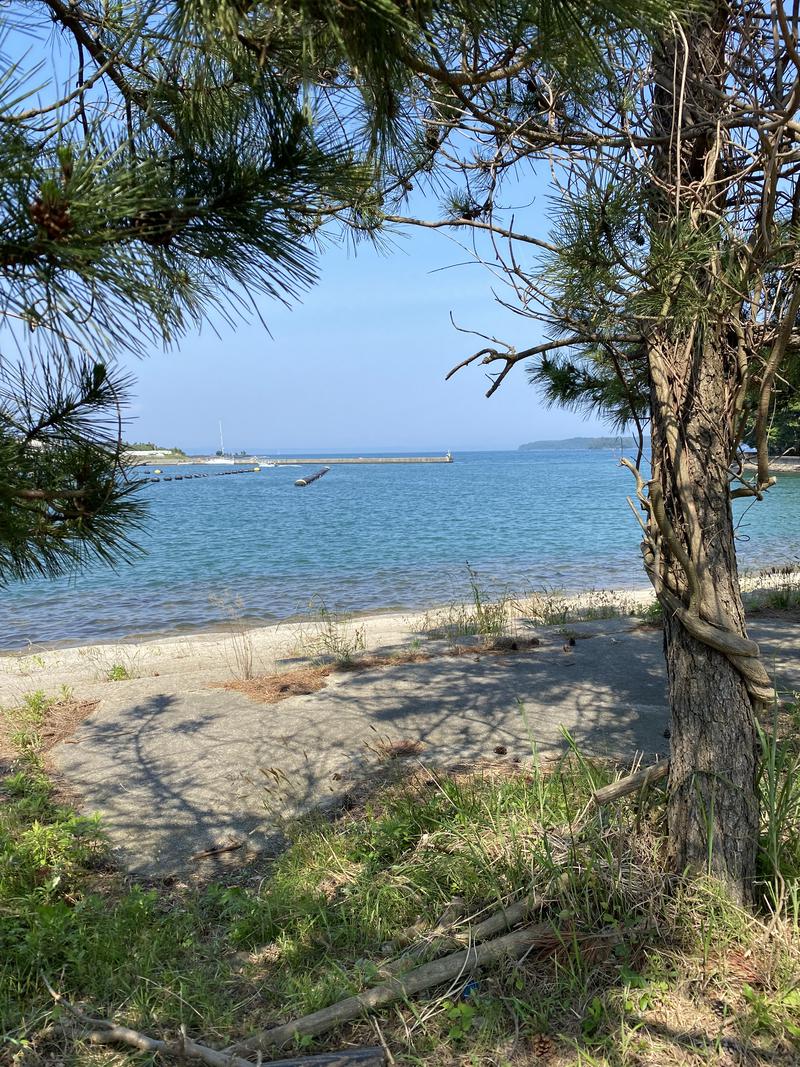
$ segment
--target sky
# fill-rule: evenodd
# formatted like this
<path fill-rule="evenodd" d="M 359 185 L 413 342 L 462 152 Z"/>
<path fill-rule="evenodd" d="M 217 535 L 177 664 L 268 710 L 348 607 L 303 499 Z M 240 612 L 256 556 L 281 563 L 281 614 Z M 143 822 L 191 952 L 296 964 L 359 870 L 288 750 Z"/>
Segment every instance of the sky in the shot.
<path fill-rule="evenodd" d="M 607 427 L 572 412 L 546 408 L 528 383 L 523 366 L 518 364 L 495 395 L 487 400 L 485 368 L 469 366 L 445 383 L 449 369 L 485 343 L 482 339 L 457 332 L 450 320 L 450 312 L 459 326 L 499 337 L 523 348 L 541 339 L 538 325 L 502 309 L 493 298 L 491 275 L 481 265 L 465 264 L 465 252 L 441 232 L 408 227 L 393 236 L 389 250 L 332 248 L 321 258 L 319 283 L 291 310 L 264 299 L 259 305 L 269 331 L 258 321 L 184 337 L 175 349 L 128 363 L 137 380 L 127 437 L 200 452 L 219 448 L 219 421 L 223 423 L 225 451 L 424 451 L 514 449 L 525 441 L 607 433 Z"/>

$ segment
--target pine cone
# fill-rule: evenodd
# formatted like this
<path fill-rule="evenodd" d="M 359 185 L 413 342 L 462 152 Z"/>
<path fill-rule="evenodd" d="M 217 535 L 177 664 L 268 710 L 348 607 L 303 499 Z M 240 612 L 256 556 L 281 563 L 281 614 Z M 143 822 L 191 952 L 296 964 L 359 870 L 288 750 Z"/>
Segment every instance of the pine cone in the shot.
<path fill-rule="evenodd" d="M 31 204 L 29 208 L 30 217 L 49 240 L 56 241 L 62 240 L 72 229 L 72 223 L 69 206 L 66 200 L 49 201 L 45 202 L 38 196 Z"/>
<path fill-rule="evenodd" d="M 555 1052 L 555 1045 L 551 1038 L 545 1034 L 536 1034 L 529 1039 L 528 1046 L 531 1056 L 536 1058 L 533 1062 L 539 1061 L 546 1063 L 552 1057 Z"/>

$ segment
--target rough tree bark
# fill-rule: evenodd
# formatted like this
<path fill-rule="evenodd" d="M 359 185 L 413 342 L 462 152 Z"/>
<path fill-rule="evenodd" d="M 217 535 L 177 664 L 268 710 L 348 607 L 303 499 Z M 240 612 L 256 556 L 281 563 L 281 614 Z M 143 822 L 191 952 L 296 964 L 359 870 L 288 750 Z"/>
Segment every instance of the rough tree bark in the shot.
<path fill-rule="evenodd" d="M 703 269 L 690 280 L 700 297 L 697 311 L 688 314 L 677 306 L 685 279 L 675 278 L 674 290 L 664 292 L 666 313 L 650 333 L 647 349 L 652 413 L 652 472 L 648 498 L 650 537 L 644 546 L 645 560 L 664 609 L 666 655 L 672 723 L 668 818 L 671 861 L 678 871 L 707 872 L 724 882 L 733 897 L 745 903 L 752 894 L 759 822 L 754 705 L 769 691 L 768 679 L 747 636 L 738 579 L 730 494 L 730 467 L 735 455 L 742 372 L 730 326 L 731 307 L 717 306 L 719 258 L 712 241 Z M 665 35 L 656 65 L 657 83 L 653 121 L 656 134 L 670 133 L 669 143 L 654 160 L 653 223 L 663 234 L 712 233 L 726 205 L 725 163 L 717 126 L 724 105 L 726 10 L 718 3 L 709 15 L 695 20 L 684 35 Z M 734 651 L 711 647 L 716 634 Z M 700 622 L 712 625 L 712 643 L 707 640 Z M 674 316 L 668 311 L 671 299 L 677 303 Z M 710 295 L 706 308 L 702 306 L 702 293 Z"/>
<path fill-rule="evenodd" d="M 671 713 L 671 759 L 668 811 L 671 862 L 678 870 L 707 871 L 724 882 L 735 899 L 746 901 L 750 896 L 755 867 L 759 814 L 756 787 L 756 738 L 752 700 L 745 677 L 727 655 L 694 636 L 687 627 L 688 618 L 677 611 L 667 589 L 661 590 L 665 621 L 665 645 Z M 701 338 L 693 345 L 671 345 L 667 374 L 660 376 L 664 351 L 651 351 L 652 412 L 653 495 L 662 494 L 664 515 L 676 538 L 672 547 L 661 537 L 662 571 L 665 582 L 677 592 L 687 611 L 725 631 L 745 637 L 744 616 L 738 582 L 729 483 L 732 438 L 719 414 L 728 410 L 732 377 L 725 346 Z M 694 573 L 689 580 L 680 552 L 682 548 Z"/>

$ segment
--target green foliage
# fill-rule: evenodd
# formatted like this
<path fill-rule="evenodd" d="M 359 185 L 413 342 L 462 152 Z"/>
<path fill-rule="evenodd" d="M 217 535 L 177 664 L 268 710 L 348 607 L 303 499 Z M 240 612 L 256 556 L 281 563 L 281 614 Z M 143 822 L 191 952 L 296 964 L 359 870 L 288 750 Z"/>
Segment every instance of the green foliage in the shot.
<path fill-rule="evenodd" d="M 474 1024 L 478 1009 L 474 1004 L 470 1004 L 464 1001 L 457 1002 L 447 999 L 443 1003 L 449 1025 L 447 1036 L 450 1040 L 459 1042 L 468 1036 Z"/>
<path fill-rule="evenodd" d="M 792 391 L 786 396 L 782 393 L 777 396 L 775 411 L 769 426 L 768 439 L 770 451 L 776 454 L 780 455 L 788 452 L 795 455 L 800 455 L 800 396 L 796 391 Z"/>
<path fill-rule="evenodd" d="M 479 574 L 467 561 L 465 565 L 467 571 L 469 588 L 474 613 L 476 633 L 488 635 L 502 633 L 508 622 L 508 598 L 503 598 L 499 601 L 494 602 L 488 599 L 487 595 L 482 586 Z"/>
<path fill-rule="evenodd" d="M 125 664 L 119 663 L 115 663 L 107 670 L 106 677 L 108 681 L 122 681 L 129 680 L 132 676 L 129 669 Z"/>
<path fill-rule="evenodd" d="M 0 365 L 0 583 L 39 574 L 51 576 L 80 565 L 93 556 L 111 564 L 130 557 L 136 550 L 132 540 L 143 512 L 133 495 L 141 483 L 123 467 L 119 443 L 119 411 L 128 383 L 127 378 L 108 371 L 102 363 L 81 360 L 76 363 L 55 361 L 38 369 Z"/>
<path fill-rule="evenodd" d="M 662 626 L 664 617 L 661 602 L 655 599 L 639 610 L 638 614 L 646 624 L 656 626 Z"/>
<path fill-rule="evenodd" d="M 0 132 L 0 174 L 11 168 L 17 178 L 0 205 L 4 237 L 0 247 L 7 311 L 88 349 L 96 342 L 139 351 L 153 341 L 174 339 L 216 307 L 229 318 L 241 313 L 256 292 L 280 298 L 295 295 L 314 278 L 310 240 L 318 223 L 317 212 L 349 201 L 363 189 L 370 173 L 355 157 L 346 137 L 332 138 L 330 120 L 315 121 L 296 88 L 297 69 L 263 64 L 235 38 L 211 33 L 209 26 L 187 18 L 183 5 L 171 4 L 157 13 L 140 3 L 103 11 L 103 52 L 90 57 L 96 64 L 119 49 L 109 72 L 81 94 L 82 111 L 68 120 L 48 119 L 50 137 L 43 142 L 36 135 L 39 114 L 26 122 L 18 118 L 34 55 L 8 74 L 2 104 L 5 121 Z M 45 44 L 49 18 L 28 28 Z M 91 6 L 71 17 L 92 21 Z"/>
<path fill-rule="evenodd" d="M 611 778 L 608 769 L 572 755 L 544 773 L 535 762 L 517 772 L 451 776 L 431 771 L 383 788 L 362 809 L 334 821 L 315 814 L 286 827 L 291 846 L 270 865 L 267 877 L 174 890 L 134 885 L 111 870 L 99 826 L 59 805 L 35 757 L 4 783 L 0 819 L 0 1028 L 9 1049 L 42 1053 L 59 1015 L 40 979 L 44 973 L 74 1002 L 161 1037 L 184 1025 L 191 1036 L 224 1044 L 264 1025 L 265 1018 L 286 1019 L 312 1011 L 379 981 L 388 958 L 401 969 L 409 940 L 417 945 L 457 894 L 467 914 L 482 917 L 508 899 L 535 888 L 543 898 L 541 918 L 556 929 L 552 952 L 483 971 L 473 986 L 466 975 L 440 998 L 435 990 L 397 1025 L 390 1014 L 380 1022 L 385 1036 L 418 1058 L 463 1050 L 490 1057 L 515 1035 L 530 1042 L 542 1035 L 601 1064 L 625 1063 L 624 1044 L 646 1036 L 648 1015 L 695 978 L 709 1000 L 742 997 L 735 1033 L 768 1035 L 777 1042 L 792 1040 L 800 1020 L 792 967 L 791 925 L 774 938 L 754 919 L 729 906 L 713 886 L 676 882 L 660 870 L 661 824 L 658 807 L 636 799 L 592 816 L 591 791 Z M 722 970 L 727 952 L 752 957 L 759 984 L 728 990 Z M 29 714 L 40 714 L 43 698 L 32 693 Z M 704 945 L 713 945 L 714 965 L 704 956 Z M 797 881 L 781 857 L 786 880 Z M 83 1055 L 70 1041 L 68 1054 Z M 600 932 L 600 943 L 583 940 Z"/>
<path fill-rule="evenodd" d="M 178 447 L 166 447 L 149 442 L 123 442 L 123 450 L 128 451 L 146 452 L 149 451 L 159 451 L 168 452 L 176 455 L 185 456 L 186 454 L 184 450 Z"/>
<path fill-rule="evenodd" d="M 117 1010 L 122 998 L 128 1001 L 128 1019 L 144 1021 L 157 1001 L 165 1021 L 181 1022 L 184 999 L 209 1012 L 211 1025 L 230 1024 L 230 1004 L 214 991 L 213 983 L 224 971 L 211 946 L 195 939 L 203 925 L 199 908 L 166 910 L 155 891 L 117 886 L 109 897 L 91 889 L 94 873 L 107 863 L 104 844 L 97 822 L 78 816 L 53 802 L 50 786 L 42 774 L 29 772 L 16 775 L 4 784 L 8 799 L 0 819 L 0 982 L 0 1026 L 7 1048 L 22 1049 L 44 1020 L 58 1012 L 47 1001 L 41 978 L 42 971 L 74 992 L 82 991 L 99 1008 Z M 157 994 L 149 983 L 158 982 Z"/>

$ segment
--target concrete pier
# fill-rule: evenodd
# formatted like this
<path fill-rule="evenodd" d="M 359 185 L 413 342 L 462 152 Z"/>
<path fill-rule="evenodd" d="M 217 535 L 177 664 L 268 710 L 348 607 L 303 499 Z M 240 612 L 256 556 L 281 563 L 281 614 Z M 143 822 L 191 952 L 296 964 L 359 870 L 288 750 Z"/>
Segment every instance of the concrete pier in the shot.
<path fill-rule="evenodd" d="M 260 461 L 264 464 L 271 464 L 275 466 L 294 465 L 311 465 L 324 466 L 354 464 L 410 464 L 453 463 L 452 454 L 448 453 L 443 456 L 391 457 L 355 457 L 333 458 L 297 458 L 287 457 L 267 459 Z"/>

